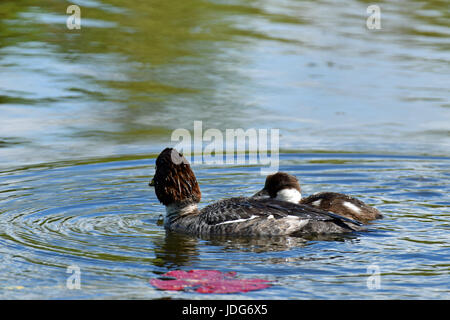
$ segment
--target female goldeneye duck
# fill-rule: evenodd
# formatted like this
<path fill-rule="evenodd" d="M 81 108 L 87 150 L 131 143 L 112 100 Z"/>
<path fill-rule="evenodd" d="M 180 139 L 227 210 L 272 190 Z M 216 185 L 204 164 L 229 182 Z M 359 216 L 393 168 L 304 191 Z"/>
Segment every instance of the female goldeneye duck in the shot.
<path fill-rule="evenodd" d="M 198 210 L 198 204 L 201 199 L 201 192 L 195 176 L 187 160 L 173 148 L 165 148 L 156 159 L 156 171 L 150 185 L 155 187 L 155 192 L 159 201 L 166 206 L 166 215 L 164 223 L 165 228 L 173 231 L 197 235 L 225 235 L 256 236 L 318 234 L 329 233 L 342 233 L 363 230 L 359 222 L 308 206 L 267 198 L 260 199 L 239 197 L 221 200 Z"/>
<path fill-rule="evenodd" d="M 357 199 L 344 194 L 332 192 L 321 192 L 302 199 L 300 186 L 296 177 L 292 175 L 283 172 L 279 172 L 272 175 L 267 176 L 264 188 L 253 196 L 259 198 L 267 195 L 275 199 L 312 206 L 317 208 L 335 213 L 348 218 L 362 222 L 366 222 L 384 217 L 376 208 L 372 207 Z"/>

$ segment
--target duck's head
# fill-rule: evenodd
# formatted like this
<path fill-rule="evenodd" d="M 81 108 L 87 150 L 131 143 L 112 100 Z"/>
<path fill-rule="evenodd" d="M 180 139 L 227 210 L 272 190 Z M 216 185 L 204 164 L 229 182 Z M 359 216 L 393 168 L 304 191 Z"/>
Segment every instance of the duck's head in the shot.
<path fill-rule="evenodd" d="M 178 205 L 184 205 L 198 203 L 201 199 L 201 192 L 194 173 L 191 168 L 189 163 L 185 157 L 174 148 L 165 148 L 159 155 L 156 160 L 155 174 L 149 185 L 154 187 L 156 195 L 159 201 L 166 206 L 175 204 Z"/>
<path fill-rule="evenodd" d="M 300 185 L 298 179 L 294 176 L 284 172 L 277 172 L 277 173 L 267 176 L 264 188 L 255 194 L 253 197 L 269 196 L 269 197 L 288 202 L 297 203 L 301 200 L 301 190 Z"/>

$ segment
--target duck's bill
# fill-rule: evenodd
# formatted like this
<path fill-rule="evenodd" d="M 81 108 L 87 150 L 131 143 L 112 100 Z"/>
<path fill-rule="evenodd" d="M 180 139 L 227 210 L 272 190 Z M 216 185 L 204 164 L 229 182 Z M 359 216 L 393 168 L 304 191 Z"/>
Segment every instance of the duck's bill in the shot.
<path fill-rule="evenodd" d="M 154 187 L 155 186 L 154 181 L 154 179 L 153 179 L 149 182 L 149 186 L 152 187 Z"/>
<path fill-rule="evenodd" d="M 253 197 L 268 197 L 269 195 L 266 189 L 263 189 L 259 191 L 252 196 Z"/>

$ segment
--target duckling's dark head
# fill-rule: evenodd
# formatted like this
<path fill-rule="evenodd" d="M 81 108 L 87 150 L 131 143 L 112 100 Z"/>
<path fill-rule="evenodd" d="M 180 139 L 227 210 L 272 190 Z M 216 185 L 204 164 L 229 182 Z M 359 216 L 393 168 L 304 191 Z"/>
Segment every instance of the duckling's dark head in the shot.
<path fill-rule="evenodd" d="M 279 191 L 287 189 L 294 189 L 301 193 L 300 185 L 298 179 L 294 176 L 284 172 L 277 172 L 277 173 L 267 176 L 265 183 L 264 190 L 268 193 L 271 198 L 276 198 Z"/>
<path fill-rule="evenodd" d="M 155 174 L 149 185 L 155 187 L 155 192 L 158 199 L 163 205 L 198 203 L 201 199 L 201 192 L 194 173 L 191 168 L 189 163 L 185 157 L 174 148 L 165 148 L 159 155 L 156 160 Z"/>

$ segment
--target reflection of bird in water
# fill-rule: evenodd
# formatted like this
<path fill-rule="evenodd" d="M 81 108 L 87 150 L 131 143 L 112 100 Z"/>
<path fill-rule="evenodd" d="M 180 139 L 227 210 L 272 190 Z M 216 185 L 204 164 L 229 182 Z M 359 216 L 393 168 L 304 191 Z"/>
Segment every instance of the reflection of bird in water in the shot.
<path fill-rule="evenodd" d="M 154 264 L 155 266 L 171 269 L 183 266 L 188 266 L 197 260 L 199 254 L 197 248 L 198 240 L 195 238 L 190 236 L 169 231 L 167 231 L 164 238 L 155 239 L 154 242 L 155 249 L 154 250 L 156 258 Z"/>
<path fill-rule="evenodd" d="M 186 266 L 191 266 L 200 260 L 200 254 L 197 247 L 200 240 L 204 242 L 219 253 L 230 251 L 249 252 L 257 253 L 266 252 L 276 252 L 288 250 L 294 248 L 308 247 L 314 241 L 337 241 L 341 242 L 348 241 L 353 241 L 358 239 L 357 235 L 353 234 L 319 235 L 304 237 L 281 236 L 261 237 L 242 237 L 220 236 L 203 236 L 198 239 L 197 237 L 178 233 L 167 230 L 165 238 L 154 239 L 156 260 L 154 258 L 154 265 L 169 269 L 174 269 Z M 214 254 L 211 250 L 209 253 Z"/>
<path fill-rule="evenodd" d="M 257 237 L 241 237 L 219 236 L 215 236 L 201 237 L 201 239 L 206 240 L 213 246 L 220 246 L 222 250 L 237 250 L 245 252 L 272 252 L 283 251 L 297 247 L 307 247 L 314 241 L 340 241 L 340 242 L 357 240 L 359 238 L 354 234 L 319 234 L 321 235 L 302 236 L 304 237 L 294 236 L 279 236 Z"/>

